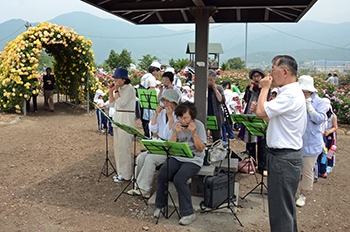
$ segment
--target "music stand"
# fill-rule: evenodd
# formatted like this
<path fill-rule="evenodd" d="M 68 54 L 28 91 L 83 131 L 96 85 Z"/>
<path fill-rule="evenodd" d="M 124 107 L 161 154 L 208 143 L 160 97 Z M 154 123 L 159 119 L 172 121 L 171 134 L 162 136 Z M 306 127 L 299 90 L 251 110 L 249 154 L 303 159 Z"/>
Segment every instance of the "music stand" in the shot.
<path fill-rule="evenodd" d="M 108 124 L 107 122 L 106 131 L 106 158 L 99 177 L 98 179 L 98 183 L 99 182 L 102 175 L 108 177 L 114 173 L 118 174 L 115 168 L 110 160 L 108 156 L 108 132 Z M 108 120 L 111 120 L 102 110 L 98 105 L 93 102 L 93 103 L 97 108 L 100 112 L 106 116 Z M 113 172 L 109 173 L 108 169 L 108 165 L 110 164 L 113 169 Z M 106 172 L 103 171 L 106 170 Z"/>
<path fill-rule="evenodd" d="M 264 120 L 258 117 L 253 115 L 239 114 L 233 114 L 232 113 L 231 118 L 234 122 L 244 124 L 245 122 L 252 123 L 266 123 Z M 248 168 L 248 173 L 250 173 L 250 169 L 251 165 L 257 166 L 255 162 L 251 163 L 252 162 L 250 158 L 251 158 L 252 154 L 248 150 L 249 157 L 248 161 L 236 172 L 239 172 L 244 166 L 249 165 Z M 251 143 L 251 133 L 247 128 L 248 136 L 248 143 Z M 254 171 L 254 175 L 257 183 L 258 183 L 258 180 Z"/>
<path fill-rule="evenodd" d="M 207 116 L 207 130 L 218 130 L 218 126 L 216 117 L 214 116 Z"/>
<path fill-rule="evenodd" d="M 243 123 L 252 135 L 257 136 L 266 137 L 267 124 L 264 120 L 263 122 L 243 122 Z M 262 194 L 263 204 L 263 211 L 265 212 L 264 200 L 263 191 L 263 187 L 265 187 L 267 191 L 268 187 L 265 184 L 263 180 L 264 175 L 261 172 L 261 181 L 250 191 L 243 197 L 241 198 L 243 199 L 251 193 L 255 193 L 257 192 L 253 192 L 254 190 L 260 186 L 261 187 L 260 191 L 261 192 L 257 194 Z"/>
<path fill-rule="evenodd" d="M 164 213 L 162 209 L 157 218 L 156 224 L 159 224 L 158 223 L 160 216 L 161 212 L 166 219 L 169 219 L 175 211 L 180 219 L 180 216 L 172 196 L 168 189 L 169 175 L 169 161 L 170 155 L 176 155 L 191 158 L 193 158 L 193 155 L 187 143 L 180 143 L 168 141 L 158 141 L 146 140 L 142 140 L 140 141 L 149 152 L 153 154 L 157 154 L 166 155 L 167 157 L 167 174 L 166 191 L 164 192 L 165 196 L 165 200 L 166 204 L 164 208 Z M 168 201 L 168 196 L 169 196 L 174 207 L 174 209 L 169 216 Z"/>
<path fill-rule="evenodd" d="M 159 104 L 158 98 L 156 90 L 137 89 L 137 92 L 139 100 L 141 110 L 142 114 L 141 116 L 143 120 L 143 115 L 145 114 L 145 110 L 148 110 L 148 119 L 145 121 L 151 121 L 151 110 L 155 110 Z M 149 127 L 147 124 L 146 129 L 147 129 L 146 131 L 143 127 L 145 135 L 148 131 L 148 134 L 145 136 L 151 136 L 152 133 L 149 131 Z"/>
<path fill-rule="evenodd" d="M 231 183 L 232 175 L 230 172 L 230 168 L 231 168 L 230 164 L 231 156 L 230 158 L 231 151 L 230 146 L 229 135 L 229 131 L 227 130 L 228 145 L 227 152 L 228 162 L 227 181 L 228 189 L 227 198 L 221 203 L 216 207 L 210 210 L 204 211 L 201 212 L 209 212 L 220 209 L 226 208 L 230 209 L 232 213 L 242 227 L 243 227 L 242 223 L 241 222 L 238 218 L 236 214 L 233 210 L 230 203 L 235 207 L 236 206 L 234 202 L 232 201 L 237 197 L 234 195 L 234 193 L 232 197 L 230 192 L 231 190 Z M 225 104 L 223 104 L 224 114 L 224 116 L 226 120 L 226 125 L 229 129 L 229 126 L 233 124 L 233 123 L 228 110 Z M 227 205 L 226 206 L 222 205 L 225 204 L 227 201 Z"/>
<path fill-rule="evenodd" d="M 112 123 L 119 127 L 119 128 L 132 135 L 133 135 L 134 139 L 134 155 L 133 159 L 134 163 L 134 172 L 130 182 L 128 184 L 117 197 L 114 201 L 115 203 L 123 193 L 129 195 L 131 195 L 124 191 L 129 187 L 132 182 L 133 184 L 133 189 L 135 188 L 135 184 L 138 190 L 146 205 L 148 205 L 137 183 L 136 176 L 135 178 L 136 160 L 136 137 L 139 137 L 143 139 L 151 139 L 144 135 L 136 129 L 127 125 L 118 123 L 113 121 L 112 122 Z"/>
<path fill-rule="evenodd" d="M 146 109 L 151 109 L 155 110 L 159 104 L 158 98 L 156 90 L 137 89 L 138 97 L 139 97 L 140 107 Z"/>

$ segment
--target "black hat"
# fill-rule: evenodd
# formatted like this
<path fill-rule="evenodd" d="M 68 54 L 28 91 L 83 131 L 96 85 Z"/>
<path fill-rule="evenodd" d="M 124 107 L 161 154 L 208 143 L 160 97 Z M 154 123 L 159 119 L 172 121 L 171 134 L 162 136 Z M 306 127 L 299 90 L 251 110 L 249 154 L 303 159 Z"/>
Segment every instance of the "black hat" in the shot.
<path fill-rule="evenodd" d="M 253 74 L 256 72 L 257 72 L 263 75 L 263 79 L 266 75 L 263 70 L 256 68 L 258 69 L 252 69 L 249 74 L 249 78 L 252 79 Z"/>

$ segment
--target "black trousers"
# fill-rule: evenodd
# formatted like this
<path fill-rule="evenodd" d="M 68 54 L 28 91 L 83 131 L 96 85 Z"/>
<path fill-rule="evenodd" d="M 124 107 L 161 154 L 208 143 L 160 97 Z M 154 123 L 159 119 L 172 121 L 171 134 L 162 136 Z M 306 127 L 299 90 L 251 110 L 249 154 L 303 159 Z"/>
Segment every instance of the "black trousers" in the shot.
<path fill-rule="evenodd" d="M 33 106 L 34 110 L 32 111 L 37 111 L 37 95 L 34 95 L 34 94 L 27 100 L 26 101 L 26 111 L 29 112 L 30 112 L 30 100 L 33 99 Z"/>
<path fill-rule="evenodd" d="M 257 162 L 258 166 L 258 170 L 261 171 L 267 170 L 266 165 L 266 140 L 264 137 L 264 139 L 260 141 L 257 144 L 258 148 L 257 155 L 258 153 L 258 157 L 256 157 L 256 143 L 246 143 L 246 149 Z"/>

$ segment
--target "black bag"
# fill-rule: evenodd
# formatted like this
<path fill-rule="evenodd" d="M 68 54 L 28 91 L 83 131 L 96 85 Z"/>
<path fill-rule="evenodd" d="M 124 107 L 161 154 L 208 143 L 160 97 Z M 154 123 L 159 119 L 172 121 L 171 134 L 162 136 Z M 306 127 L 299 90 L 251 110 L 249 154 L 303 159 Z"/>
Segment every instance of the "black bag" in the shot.
<path fill-rule="evenodd" d="M 205 181 L 204 192 L 204 200 L 200 204 L 201 209 L 204 210 L 208 207 L 211 208 L 215 208 L 225 202 L 228 202 L 226 201 L 228 194 L 228 177 L 227 172 L 223 171 L 224 170 L 220 170 L 213 176 L 207 177 Z M 234 201 L 236 197 L 234 193 L 234 187 L 235 173 L 231 172 L 230 175 L 230 200 Z"/>

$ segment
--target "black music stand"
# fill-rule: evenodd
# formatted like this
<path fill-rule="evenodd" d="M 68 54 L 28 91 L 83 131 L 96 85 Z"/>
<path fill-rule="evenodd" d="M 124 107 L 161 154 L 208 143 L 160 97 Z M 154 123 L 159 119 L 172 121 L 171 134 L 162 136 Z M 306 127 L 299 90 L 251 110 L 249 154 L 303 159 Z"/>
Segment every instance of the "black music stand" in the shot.
<path fill-rule="evenodd" d="M 135 184 L 138 190 L 146 205 L 148 205 L 148 204 L 139 187 L 135 176 L 136 162 L 136 137 L 139 137 L 143 139 L 151 139 L 144 135 L 136 129 L 132 127 L 128 126 L 124 124 L 117 123 L 112 121 L 112 123 L 119 127 L 119 128 L 132 135 L 133 135 L 134 139 L 134 155 L 133 159 L 134 163 L 134 172 L 130 182 L 128 184 L 117 197 L 114 201 L 115 203 L 123 193 L 129 195 L 131 195 L 124 191 L 129 187 L 132 182 L 133 184 L 133 189 L 135 189 Z"/>
<path fill-rule="evenodd" d="M 243 123 L 252 135 L 257 136 L 266 137 L 267 124 L 264 120 L 263 122 L 243 122 Z M 250 191 L 243 197 L 241 198 L 243 199 L 251 193 L 255 193 L 260 194 L 262 195 L 263 203 L 263 210 L 265 213 L 264 198 L 263 191 L 263 187 L 265 187 L 267 191 L 268 189 L 263 180 L 264 175 L 261 172 L 261 181 Z M 260 186 L 261 187 L 260 192 L 261 193 L 254 192 L 252 192 Z"/>
<path fill-rule="evenodd" d="M 230 209 L 232 213 L 242 227 L 243 227 L 242 223 L 241 222 L 238 218 L 232 207 L 236 207 L 235 203 L 233 202 L 236 197 L 234 194 L 231 194 L 231 183 L 232 175 L 230 172 L 230 164 L 231 156 L 230 158 L 231 151 L 230 146 L 229 135 L 229 131 L 227 130 L 228 145 L 227 152 L 228 163 L 227 180 L 228 189 L 227 198 L 221 203 L 216 207 L 212 209 L 205 211 L 201 211 L 204 212 L 209 212 L 220 209 L 226 208 Z M 227 108 L 225 104 L 223 104 L 224 114 L 226 126 L 229 128 L 229 126 L 233 125 L 233 123 Z M 227 203 L 227 205 L 223 204 Z M 232 206 L 231 205 L 232 202 Z"/>
<path fill-rule="evenodd" d="M 141 140 L 141 142 L 148 151 L 153 154 L 157 154 L 166 155 L 167 157 L 167 175 L 166 190 L 164 193 L 166 198 L 165 200 L 166 204 L 164 208 L 160 212 L 157 218 L 156 224 L 158 224 L 159 219 L 161 213 L 167 219 L 171 217 L 175 211 L 180 219 L 180 216 L 172 196 L 168 189 L 169 175 L 169 161 L 170 155 L 176 155 L 191 158 L 193 158 L 193 155 L 187 143 L 180 143 L 168 141 L 159 141 L 145 140 Z M 169 196 L 173 205 L 175 209 L 172 211 L 170 215 L 169 214 L 168 196 Z"/>
<path fill-rule="evenodd" d="M 100 174 L 99 179 L 98 177 L 98 182 L 99 182 L 102 175 L 106 176 L 107 177 L 111 176 L 113 173 L 117 174 L 117 172 L 115 168 L 110 160 L 108 156 L 108 124 L 107 122 L 106 131 L 106 156 L 105 161 Z M 98 105 L 93 102 L 93 103 L 97 108 L 99 110 L 106 116 L 108 120 L 112 120 L 102 111 L 102 109 L 98 107 Z M 108 167 L 110 164 L 114 172 L 109 173 L 108 168 Z M 105 173 L 104 171 L 105 169 Z"/>

